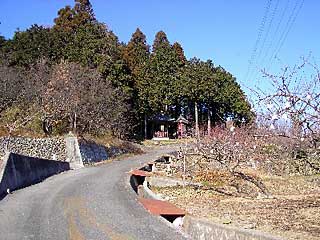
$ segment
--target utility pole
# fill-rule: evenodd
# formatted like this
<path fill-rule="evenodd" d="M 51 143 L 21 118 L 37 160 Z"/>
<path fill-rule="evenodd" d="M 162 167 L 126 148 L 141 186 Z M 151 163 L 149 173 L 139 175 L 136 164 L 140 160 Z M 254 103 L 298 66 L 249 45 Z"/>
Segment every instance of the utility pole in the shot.
<path fill-rule="evenodd" d="M 199 139 L 199 121 L 198 117 L 199 119 L 198 114 L 198 105 L 196 101 L 195 103 L 195 117 L 196 125 L 195 129 L 196 128 L 195 130 L 196 138 Z"/>

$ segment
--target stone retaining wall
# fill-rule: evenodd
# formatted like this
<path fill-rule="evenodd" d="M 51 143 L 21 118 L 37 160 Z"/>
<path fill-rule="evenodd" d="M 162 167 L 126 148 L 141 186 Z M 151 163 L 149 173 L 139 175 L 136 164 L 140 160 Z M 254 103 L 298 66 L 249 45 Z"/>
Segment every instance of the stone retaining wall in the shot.
<path fill-rule="evenodd" d="M 62 161 L 64 161 L 72 163 L 72 168 L 76 168 L 83 167 L 83 165 L 96 163 L 121 154 L 126 153 L 127 149 L 122 149 L 119 147 L 110 146 L 108 148 L 100 144 L 93 141 L 89 141 L 82 138 L 78 139 L 74 136 L 70 135 L 71 136 L 56 138 L 38 138 L 16 137 L 0 137 L 0 163 L 6 152 L 10 152 L 22 155 L 44 159 Z"/>
<path fill-rule="evenodd" d="M 79 141 L 79 146 L 81 157 L 84 165 L 85 164 L 90 164 L 101 161 L 106 160 L 109 158 L 109 153 L 108 155 L 107 149 L 104 145 L 98 144 L 92 141 L 86 141 L 82 139 L 80 140 Z"/>
<path fill-rule="evenodd" d="M 5 156 L 5 152 L 10 152 L 33 157 L 51 160 L 63 161 L 72 162 L 76 162 L 81 165 L 86 164 L 90 164 L 101 161 L 106 160 L 112 156 L 115 156 L 124 153 L 122 150 L 114 147 L 106 148 L 105 146 L 92 141 L 87 141 L 83 139 L 76 140 L 78 139 L 74 136 L 70 136 L 65 138 L 38 138 L 16 137 L 0 137 L 0 159 Z"/>
<path fill-rule="evenodd" d="M 108 158 L 117 156 L 122 154 L 127 153 L 127 151 L 118 147 L 111 146 L 109 147 L 108 148 L 101 144 L 83 139 L 79 139 L 78 142 L 79 142 L 79 146 L 81 157 L 84 165 L 85 164 L 91 164 L 102 161 L 107 160 Z"/>
<path fill-rule="evenodd" d="M 40 158 L 53 160 L 66 161 L 66 151 L 65 142 L 64 138 L 37 138 L 15 137 L 0 137 L 0 157 L 3 157 L 5 154 L 5 152 L 11 152 L 23 155 Z"/>

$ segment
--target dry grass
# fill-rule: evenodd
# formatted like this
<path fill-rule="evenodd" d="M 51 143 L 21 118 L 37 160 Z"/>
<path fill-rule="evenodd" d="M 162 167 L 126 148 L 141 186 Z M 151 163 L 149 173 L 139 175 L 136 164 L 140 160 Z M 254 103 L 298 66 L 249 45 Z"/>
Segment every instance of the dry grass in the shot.
<path fill-rule="evenodd" d="M 197 189 L 189 187 L 184 189 L 180 188 L 172 188 L 152 189 L 156 192 L 168 197 L 169 201 L 184 209 L 191 214 L 196 216 L 208 218 L 214 222 L 221 223 L 230 223 L 231 225 L 243 228 L 252 228 L 290 239 L 307 239 L 314 240 L 319 239 L 320 233 L 320 175 L 304 177 L 302 176 L 296 177 L 274 177 L 264 178 L 264 182 L 275 198 L 270 199 L 248 198 L 227 196 L 218 193 L 212 190 Z"/>

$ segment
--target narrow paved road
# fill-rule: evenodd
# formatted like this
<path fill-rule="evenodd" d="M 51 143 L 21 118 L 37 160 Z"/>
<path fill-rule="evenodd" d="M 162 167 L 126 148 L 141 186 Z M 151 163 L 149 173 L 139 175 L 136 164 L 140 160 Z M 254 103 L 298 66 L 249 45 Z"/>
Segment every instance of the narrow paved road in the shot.
<path fill-rule="evenodd" d="M 129 176 L 126 172 L 169 151 L 169 149 L 157 149 L 144 155 L 131 157 L 121 161 L 117 161 L 96 167 L 90 167 L 63 173 L 52 177 L 41 183 L 17 191 L 7 196 L 0 201 L 0 240 L 52 239 L 59 240 L 65 239 L 78 240 L 96 239 L 100 240 L 109 239 L 113 240 L 136 239 L 183 239 L 182 235 L 169 226 L 158 217 L 150 215 L 137 200 L 137 196 L 130 187 L 128 182 Z"/>

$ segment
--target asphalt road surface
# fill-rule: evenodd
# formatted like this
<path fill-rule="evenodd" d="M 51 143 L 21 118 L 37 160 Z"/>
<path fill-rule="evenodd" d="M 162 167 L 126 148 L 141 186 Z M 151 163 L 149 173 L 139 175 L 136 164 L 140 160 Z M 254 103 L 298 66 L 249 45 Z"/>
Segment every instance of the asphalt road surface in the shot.
<path fill-rule="evenodd" d="M 99 240 L 109 239 L 113 240 L 168 239 L 172 240 L 185 238 L 181 234 L 159 217 L 150 215 L 137 200 L 137 196 L 129 185 L 129 176 L 126 172 L 156 158 L 162 154 L 170 151 L 170 149 L 158 149 L 139 156 L 130 157 L 126 159 L 94 167 L 90 167 L 66 172 L 49 178 L 43 182 L 14 192 L 0 201 L 0 240 L 23 240 L 30 239 L 49 240 L 53 239 L 58 240 L 66 239 L 75 240 L 86 240 L 92 239 Z"/>

